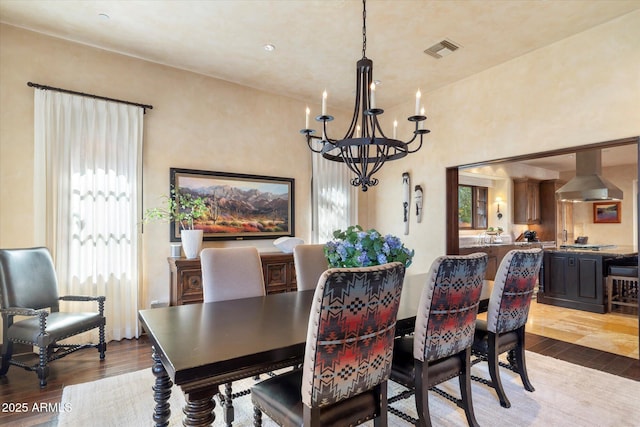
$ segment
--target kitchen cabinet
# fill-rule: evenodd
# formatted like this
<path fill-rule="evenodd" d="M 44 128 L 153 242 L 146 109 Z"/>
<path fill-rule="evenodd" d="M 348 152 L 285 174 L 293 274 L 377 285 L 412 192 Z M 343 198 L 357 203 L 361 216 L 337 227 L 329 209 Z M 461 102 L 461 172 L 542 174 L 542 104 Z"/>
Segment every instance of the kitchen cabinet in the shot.
<path fill-rule="evenodd" d="M 543 281 L 540 286 L 537 296 L 537 302 L 598 313 L 605 313 L 605 285 L 603 271 L 603 265 L 611 256 L 593 253 L 554 251 L 545 251 L 543 263 Z"/>
<path fill-rule="evenodd" d="M 201 265 L 200 259 L 168 258 L 170 270 L 170 306 L 203 302 Z M 272 252 L 260 253 L 266 294 L 297 291 L 296 277 L 293 257 L 292 253 Z"/>
<path fill-rule="evenodd" d="M 554 241 L 562 244 L 574 241 L 573 226 L 573 203 L 569 202 L 561 202 L 556 199 L 555 193 L 565 182 L 558 180 L 544 180 L 539 183 L 540 211 L 540 226 L 536 228 L 537 236 L 540 241 Z"/>
<path fill-rule="evenodd" d="M 485 279 L 490 280 L 494 280 L 497 271 L 499 251 L 498 246 L 481 246 L 475 247 L 460 248 L 459 253 L 461 255 L 467 255 L 478 252 L 483 252 L 487 254 L 488 258 L 487 263 L 487 267 L 485 275 Z"/>
<path fill-rule="evenodd" d="M 526 178 L 524 179 L 513 179 L 513 185 L 514 195 L 513 199 L 514 213 L 514 224 L 540 224 L 540 181 L 532 179 Z"/>
<path fill-rule="evenodd" d="M 460 248 L 459 253 L 461 255 L 466 255 L 478 252 L 483 252 L 487 254 L 488 258 L 487 263 L 487 267 L 485 275 L 485 280 L 494 280 L 500 263 L 509 250 L 518 249 L 530 249 L 536 247 L 540 247 L 540 245 L 536 243 L 527 243 L 525 244 L 512 245 L 508 244 L 499 244 L 480 246 L 481 245 L 475 246 Z"/>

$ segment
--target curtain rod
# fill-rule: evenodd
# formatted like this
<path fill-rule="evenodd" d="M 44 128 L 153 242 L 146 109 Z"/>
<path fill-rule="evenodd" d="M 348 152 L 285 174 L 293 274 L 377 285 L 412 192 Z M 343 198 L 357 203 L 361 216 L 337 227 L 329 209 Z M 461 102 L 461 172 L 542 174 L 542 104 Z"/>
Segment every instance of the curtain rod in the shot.
<path fill-rule="evenodd" d="M 146 114 L 146 109 L 153 109 L 153 105 L 148 105 L 136 103 L 128 101 L 111 98 L 90 94 L 55 87 L 29 82 L 26 84 L 30 87 L 46 90 L 51 90 L 66 93 L 82 96 L 89 97 L 102 100 L 115 102 L 122 103 L 139 107 L 143 108 Z"/>

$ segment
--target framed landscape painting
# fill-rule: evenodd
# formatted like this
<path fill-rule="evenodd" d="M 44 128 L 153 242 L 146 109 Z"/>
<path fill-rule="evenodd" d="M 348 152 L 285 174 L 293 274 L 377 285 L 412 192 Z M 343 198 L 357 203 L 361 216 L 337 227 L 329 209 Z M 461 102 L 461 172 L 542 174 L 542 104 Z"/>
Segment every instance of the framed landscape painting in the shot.
<path fill-rule="evenodd" d="M 621 202 L 597 202 L 593 204 L 593 211 L 594 223 L 621 223 Z"/>
<path fill-rule="evenodd" d="M 286 178 L 172 168 L 170 168 L 170 187 L 181 193 L 189 193 L 193 196 L 202 198 L 207 208 L 206 217 L 194 220 L 194 228 L 203 230 L 205 240 L 273 239 L 285 236 L 295 236 L 294 195 L 294 178 Z M 171 241 L 180 241 L 180 232 L 178 223 L 171 222 Z"/>

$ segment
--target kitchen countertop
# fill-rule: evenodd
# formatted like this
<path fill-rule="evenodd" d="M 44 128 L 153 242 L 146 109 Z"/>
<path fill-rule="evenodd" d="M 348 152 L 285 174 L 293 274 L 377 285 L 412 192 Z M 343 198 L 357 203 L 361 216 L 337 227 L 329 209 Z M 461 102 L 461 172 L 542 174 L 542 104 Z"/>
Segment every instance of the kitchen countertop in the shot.
<path fill-rule="evenodd" d="M 638 253 L 637 249 L 634 250 L 633 246 L 612 246 L 610 247 L 604 247 L 598 250 L 592 250 L 581 248 L 562 248 L 558 247 L 552 248 L 545 248 L 545 251 L 552 252 L 572 253 L 587 254 L 597 255 L 614 256 L 616 257 L 621 256 L 630 256 L 637 255 Z"/>
<path fill-rule="evenodd" d="M 524 246 L 531 245 L 534 247 L 540 246 L 542 242 L 516 242 L 514 243 L 493 243 L 475 244 L 460 246 L 460 249 L 477 248 L 503 247 L 506 246 Z"/>

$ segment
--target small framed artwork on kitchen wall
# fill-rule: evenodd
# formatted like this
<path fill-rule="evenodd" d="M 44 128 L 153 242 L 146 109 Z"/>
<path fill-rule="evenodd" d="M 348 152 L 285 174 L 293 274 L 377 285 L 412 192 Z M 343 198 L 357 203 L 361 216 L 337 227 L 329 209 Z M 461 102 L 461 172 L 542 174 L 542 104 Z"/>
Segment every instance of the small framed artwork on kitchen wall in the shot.
<path fill-rule="evenodd" d="M 621 202 L 597 202 L 593 204 L 593 213 L 594 223 L 621 223 Z"/>

